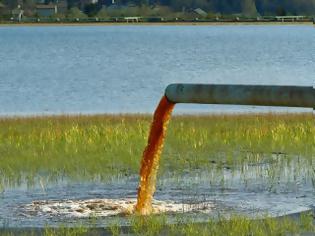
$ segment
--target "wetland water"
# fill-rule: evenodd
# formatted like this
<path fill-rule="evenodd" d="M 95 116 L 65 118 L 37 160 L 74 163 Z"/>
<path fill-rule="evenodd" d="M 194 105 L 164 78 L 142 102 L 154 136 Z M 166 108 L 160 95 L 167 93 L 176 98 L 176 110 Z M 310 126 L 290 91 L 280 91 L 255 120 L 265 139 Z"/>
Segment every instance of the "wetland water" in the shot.
<path fill-rule="evenodd" d="M 216 217 L 220 215 L 240 214 L 252 217 L 262 217 L 266 215 L 279 216 L 314 209 L 314 188 L 310 176 L 302 170 L 298 173 L 293 173 L 292 166 L 285 166 L 283 173 L 271 180 L 266 174 L 270 164 L 266 163 L 261 165 L 247 166 L 246 171 L 239 169 L 216 170 L 215 166 L 209 171 L 187 171 L 181 176 L 166 175 L 158 180 L 155 198 L 161 201 L 172 202 L 182 205 L 183 212 L 187 212 L 186 216 L 204 220 L 208 217 Z M 103 199 L 136 199 L 138 183 L 138 176 L 130 176 L 108 183 L 95 182 L 91 183 L 72 183 L 66 181 L 55 186 L 50 186 L 44 189 L 39 186 L 28 190 L 25 186 L 15 189 L 5 191 L 0 199 L 1 206 L 0 217 L 0 223 L 8 227 L 43 227 L 47 224 L 57 226 L 63 223 L 78 225 L 78 222 L 90 222 L 83 212 L 70 209 L 73 203 L 66 200 Z M 39 209 L 36 205 L 30 208 L 28 205 L 34 201 L 44 201 L 59 200 L 64 209 L 63 213 L 49 209 Z M 109 225 L 113 219 L 107 217 L 98 219 L 96 225 Z M 128 220 L 121 216 L 121 223 L 126 224 Z M 284 156 L 273 156 L 277 158 L 284 158 Z"/>
<path fill-rule="evenodd" d="M 128 26 L 97 26 L 53 27 L 0 27 L 0 115 L 20 115 L 74 113 L 130 113 L 153 112 L 167 84 L 177 82 L 252 84 L 295 85 L 314 86 L 315 63 L 315 29 L 311 26 Z M 165 175 L 158 180 L 156 199 L 181 203 L 194 204 L 200 202 L 202 208 L 204 203 L 210 202 L 213 215 L 233 212 L 254 215 L 264 213 L 279 215 L 311 209 L 314 205 L 314 173 L 303 172 L 299 162 L 294 166 L 286 166 L 280 176 L 269 179 L 271 170 L 266 163 L 256 166 L 248 166 L 245 171 L 241 168 L 234 170 L 227 168 L 219 173 L 187 170 L 180 176 Z M 64 222 L 73 222 L 73 218 L 63 215 L 56 217 L 48 212 L 39 214 L 25 209 L 32 201 L 51 200 L 114 198 L 136 198 L 138 181 L 138 176 L 129 176 L 107 183 L 79 183 L 62 181 L 55 185 L 28 187 L 22 184 L 18 187 L 7 187 L 0 195 L 0 224 L 7 226 L 43 226 L 48 223 L 57 225 Z M 177 105 L 175 112 L 221 112 L 296 111 L 296 109 L 218 106 Z M 300 172 L 296 175 L 295 168 Z M 99 224 L 107 224 L 103 221 Z"/>

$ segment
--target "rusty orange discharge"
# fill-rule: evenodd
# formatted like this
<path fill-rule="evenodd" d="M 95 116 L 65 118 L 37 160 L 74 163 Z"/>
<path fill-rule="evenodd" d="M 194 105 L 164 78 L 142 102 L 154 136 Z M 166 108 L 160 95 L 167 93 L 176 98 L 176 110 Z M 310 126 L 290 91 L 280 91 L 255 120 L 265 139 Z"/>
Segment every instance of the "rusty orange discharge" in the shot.
<path fill-rule="evenodd" d="M 138 196 L 137 203 L 135 209 L 136 213 L 143 215 L 149 215 L 152 211 L 152 200 L 155 189 L 157 172 L 158 170 L 160 157 L 163 147 L 164 140 L 167 128 L 168 123 L 171 116 L 172 111 L 175 105 L 167 100 L 166 96 L 163 96 L 154 114 L 153 122 L 152 123 L 147 145 L 144 151 L 141 163 L 140 176 L 140 182 L 138 190 Z"/>

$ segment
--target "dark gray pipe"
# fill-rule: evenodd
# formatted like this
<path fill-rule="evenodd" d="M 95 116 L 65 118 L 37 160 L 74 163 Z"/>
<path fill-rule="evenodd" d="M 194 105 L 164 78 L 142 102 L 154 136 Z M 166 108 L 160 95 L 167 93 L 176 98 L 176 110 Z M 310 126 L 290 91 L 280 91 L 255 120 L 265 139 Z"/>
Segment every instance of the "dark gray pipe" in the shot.
<path fill-rule="evenodd" d="M 188 103 L 211 104 L 222 104 L 245 105 L 268 106 L 304 107 L 309 108 L 315 108 L 315 89 L 312 87 L 288 86 L 274 86 L 252 85 L 222 85 L 200 84 L 170 84 L 165 91 L 165 95 L 170 102 L 177 103 Z"/>

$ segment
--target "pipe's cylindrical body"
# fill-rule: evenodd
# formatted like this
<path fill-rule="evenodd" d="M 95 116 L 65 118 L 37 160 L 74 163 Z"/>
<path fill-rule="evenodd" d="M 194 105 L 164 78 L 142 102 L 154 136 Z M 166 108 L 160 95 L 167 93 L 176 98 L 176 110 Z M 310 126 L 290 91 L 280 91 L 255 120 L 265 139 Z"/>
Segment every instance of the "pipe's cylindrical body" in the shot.
<path fill-rule="evenodd" d="M 221 85 L 199 84 L 171 84 L 166 88 L 165 93 L 168 100 L 174 103 L 188 103 L 211 104 L 222 104 L 245 105 L 268 106 L 304 107 L 309 108 L 315 108 L 315 89 L 312 87 L 288 86 L 275 86 L 253 85 Z"/>

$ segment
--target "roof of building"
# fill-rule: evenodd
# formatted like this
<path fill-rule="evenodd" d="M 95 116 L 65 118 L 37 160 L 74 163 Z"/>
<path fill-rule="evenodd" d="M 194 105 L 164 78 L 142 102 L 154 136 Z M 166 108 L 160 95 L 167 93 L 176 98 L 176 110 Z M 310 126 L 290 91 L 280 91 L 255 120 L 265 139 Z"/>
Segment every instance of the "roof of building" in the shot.
<path fill-rule="evenodd" d="M 195 10 L 194 8 L 194 12 L 202 16 L 207 16 L 207 12 L 206 12 L 200 8 L 196 8 Z"/>

